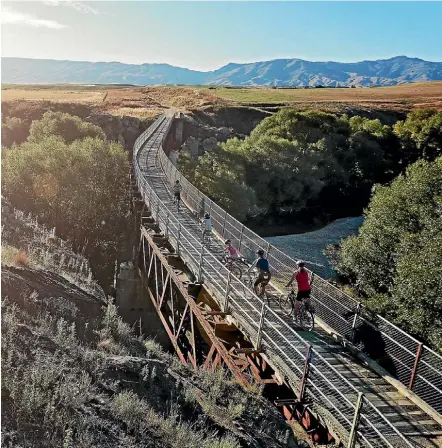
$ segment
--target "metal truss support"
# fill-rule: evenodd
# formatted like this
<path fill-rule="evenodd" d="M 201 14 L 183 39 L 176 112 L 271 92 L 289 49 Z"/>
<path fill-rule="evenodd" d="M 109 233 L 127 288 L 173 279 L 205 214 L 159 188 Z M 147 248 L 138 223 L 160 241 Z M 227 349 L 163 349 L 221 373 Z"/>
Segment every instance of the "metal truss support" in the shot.
<path fill-rule="evenodd" d="M 213 371 L 223 365 L 229 369 L 242 387 L 247 388 L 253 383 L 265 386 L 280 387 L 282 395 L 288 398 L 276 400 L 275 405 L 280 406 L 284 416 L 289 420 L 298 420 L 311 434 L 312 439 L 316 441 L 332 439 L 328 432 L 299 400 L 298 393 L 290 392 L 268 363 L 260 350 L 261 335 L 259 335 L 254 348 L 249 345 L 228 348 L 216 335 L 212 320 L 214 316 L 224 317 L 230 314 L 228 310 L 218 311 L 204 311 L 198 305 L 195 298 L 201 286 L 197 284 L 187 285 L 182 282 L 164 254 L 156 244 L 153 237 L 146 228 L 141 227 L 139 268 L 140 276 L 151 300 L 181 362 L 185 365 Z M 210 339 L 209 347 L 198 337 L 196 321 Z M 267 306 L 263 303 L 260 326 L 262 332 Z M 300 395 L 303 396 L 305 384 Z M 303 377 L 307 378 L 308 370 Z"/>
<path fill-rule="evenodd" d="M 199 364 L 198 353 L 195 318 L 211 340 L 211 345 L 206 358 L 200 362 L 203 367 L 214 369 L 224 363 L 232 372 L 239 384 L 246 387 L 250 384 L 246 377 L 235 363 L 224 344 L 219 340 L 212 325 L 209 321 L 211 315 L 202 312 L 192 295 L 188 292 L 188 287 L 181 282 L 174 270 L 168 263 L 167 259 L 155 243 L 152 237 L 145 228 L 141 226 L 141 246 L 143 250 L 142 255 L 143 259 L 139 268 L 140 275 L 158 314 L 175 349 L 182 363 L 188 365 L 187 358 L 196 370 Z M 187 347 L 185 342 L 186 338 L 182 337 L 185 326 L 188 334 Z M 171 283 L 170 288 L 166 287 L 167 282 Z M 176 315 L 180 315 L 178 319 L 174 319 Z M 177 301 L 178 295 L 182 299 Z"/>

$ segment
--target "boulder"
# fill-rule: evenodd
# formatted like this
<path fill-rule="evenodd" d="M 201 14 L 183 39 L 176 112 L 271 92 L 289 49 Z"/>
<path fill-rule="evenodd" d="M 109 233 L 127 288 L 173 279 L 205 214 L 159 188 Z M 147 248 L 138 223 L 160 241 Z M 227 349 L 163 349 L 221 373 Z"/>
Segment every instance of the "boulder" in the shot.
<path fill-rule="evenodd" d="M 211 138 L 206 138 L 202 143 L 202 147 L 204 152 L 213 150 L 217 147 L 218 143 L 216 138 L 214 137 L 209 137 Z"/>
<path fill-rule="evenodd" d="M 193 136 L 189 136 L 183 146 L 183 149 L 188 151 L 193 159 L 197 159 L 199 154 L 199 146 L 200 142 L 194 137 Z"/>
<path fill-rule="evenodd" d="M 169 152 L 169 158 L 174 165 L 176 165 L 180 152 L 176 150 L 173 150 Z"/>
<path fill-rule="evenodd" d="M 229 128 L 225 127 L 220 127 L 222 128 L 218 128 L 218 133 L 220 133 L 220 134 L 225 136 L 229 136 L 230 134 L 231 133 Z"/>

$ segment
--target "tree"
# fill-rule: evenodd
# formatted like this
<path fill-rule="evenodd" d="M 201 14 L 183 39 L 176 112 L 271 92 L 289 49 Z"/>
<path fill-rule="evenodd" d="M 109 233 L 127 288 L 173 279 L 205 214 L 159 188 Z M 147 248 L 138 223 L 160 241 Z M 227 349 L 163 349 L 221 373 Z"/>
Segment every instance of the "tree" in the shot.
<path fill-rule="evenodd" d="M 342 146 L 348 145 L 346 135 L 349 126 L 341 123 L 334 115 L 317 112 L 298 112 L 294 110 L 284 110 L 262 121 L 246 140 L 232 147 L 224 146 L 225 151 L 232 152 L 242 159 L 246 175 L 246 183 L 256 191 L 258 205 L 276 214 L 282 209 L 303 209 L 308 202 L 317 198 L 326 183 L 330 183 L 345 176 L 338 163 L 336 155 L 333 151 Z"/>
<path fill-rule="evenodd" d="M 400 244 L 396 265 L 397 272 L 396 277 L 401 280 L 393 287 L 392 297 L 395 309 L 400 311 L 396 320 L 403 328 L 407 328 L 414 333 L 419 335 L 427 340 L 434 346 L 442 350 L 442 221 L 440 217 L 431 227 L 424 230 L 418 234 L 407 235 Z M 441 200 L 438 207 L 442 207 Z"/>
<path fill-rule="evenodd" d="M 208 153 L 204 154 L 197 162 L 191 159 L 188 153 L 184 151 L 180 154 L 178 164 L 185 177 L 214 201 L 230 213 L 241 220 L 245 219 L 248 211 L 255 205 L 255 194 L 253 190 L 244 183 L 244 170 L 238 162 L 237 157 L 233 154 L 228 152 L 224 152 L 220 147 Z"/>
<path fill-rule="evenodd" d="M 442 278 L 441 260 L 442 210 L 442 156 L 431 162 L 419 161 L 409 167 L 404 175 L 398 176 L 390 186 L 377 186 L 365 215 L 365 220 L 358 236 L 348 238 L 342 244 L 338 259 L 338 271 L 355 283 L 360 292 L 369 298 L 369 304 L 376 308 L 381 306 L 381 311 L 402 324 L 410 331 L 427 339 L 441 347 L 442 313 L 442 296 L 441 292 Z"/>
<path fill-rule="evenodd" d="M 334 213 L 341 208 L 343 214 L 360 213 L 368 201 L 372 185 L 377 182 L 387 182 L 396 175 L 394 158 L 398 151 L 397 138 L 389 127 L 378 121 L 357 116 L 351 118 L 318 111 L 299 112 L 293 109 L 284 109 L 260 123 L 244 141 L 232 139 L 220 145 L 218 157 L 223 160 L 223 165 L 247 186 L 255 192 L 257 205 L 274 216 L 287 211 L 320 210 L 325 213 Z M 203 169 L 204 157 L 196 161 L 184 155 L 180 160 L 180 167 L 208 194 L 214 195 L 213 177 L 206 175 L 195 178 L 196 174 Z"/>
<path fill-rule="evenodd" d="M 28 134 L 28 127 L 25 122 L 21 119 L 16 117 L 7 117 L 4 123 L 2 123 L 1 141 L 2 147 L 10 147 L 15 144 L 19 145 L 25 141 L 26 141 Z"/>
<path fill-rule="evenodd" d="M 49 136 L 57 136 L 63 139 L 66 143 L 70 143 L 78 139 L 82 139 L 88 137 L 104 139 L 106 138 L 104 133 L 100 127 L 87 122 L 83 121 L 78 117 L 66 113 L 49 111 L 43 114 L 42 120 L 33 121 L 30 128 L 29 137 L 29 142 L 39 143 Z"/>
<path fill-rule="evenodd" d="M 2 162 L 2 183 L 3 193 L 15 206 L 30 212 L 48 227 L 55 227 L 58 235 L 63 238 L 72 241 L 75 249 L 83 249 L 90 258 L 95 272 L 99 279 L 107 281 L 109 261 L 115 259 L 116 251 L 122 241 L 121 238 L 127 227 L 128 205 L 127 179 L 129 174 L 129 163 L 124 149 L 120 145 L 99 138 L 88 137 L 70 142 L 57 135 L 42 136 L 48 133 L 42 128 L 41 140 L 34 138 L 18 147 L 11 148 L 4 155 Z M 52 128 L 60 132 L 62 125 L 56 123 Z M 65 117 L 61 117 L 62 124 L 68 122 Z"/>
<path fill-rule="evenodd" d="M 435 110 L 425 109 L 411 112 L 407 117 L 405 121 L 399 121 L 394 127 L 394 132 L 400 140 L 402 150 L 403 164 L 407 165 L 414 162 L 420 158 L 431 161 L 442 154 L 442 113 Z"/>
<path fill-rule="evenodd" d="M 348 180 L 345 187 L 349 200 L 356 201 L 365 205 L 369 198 L 372 186 L 376 183 L 384 183 L 391 180 L 394 176 L 398 174 L 396 158 L 398 151 L 398 146 L 397 139 L 392 132 L 391 127 L 384 125 L 377 119 L 374 120 L 359 116 L 353 116 L 348 121 L 350 127 L 349 148 L 341 162 L 344 169 L 348 174 Z"/>

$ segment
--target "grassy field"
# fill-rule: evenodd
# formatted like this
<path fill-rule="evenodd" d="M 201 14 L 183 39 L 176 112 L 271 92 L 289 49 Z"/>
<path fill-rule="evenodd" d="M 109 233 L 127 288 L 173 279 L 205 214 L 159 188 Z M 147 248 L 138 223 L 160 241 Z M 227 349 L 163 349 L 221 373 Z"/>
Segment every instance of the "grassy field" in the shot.
<path fill-rule="evenodd" d="M 300 109 L 317 108 L 333 111 L 339 111 L 346 107 L 361 107 L 367 109 L 397 110 L 406 111 L 416 108 L 430 107 L 442 110 L 442 82 L 436 82 L 409 84 L 398 86 L 374 88 L 354 88 L 284 89 L 254 88 L 231 89 L 223 87 L 186 86 L 142 87 L 115 85 L 43 85 L 39 86 L 19 85 L 2 85 L 2 101 L 46 101 L 84 104 L 95 107 L 101 112 L 119 115 L 130 115 L 142 118 L 149 118 L 170 108 L 184 111 L 232 106 L 293 105 Z"/>
<path fill-rule="evenodd" d="M 93 106 L 101 112 L 117 115 L 129 115 L 141 118 L 150 118 L 157 115 L 166 109 L 173 108 L 185 111 L 199 109 L 208 106 L 223 105 L 231 102 L 212 94 L 210 91 L 206 92 L 201 88 L 173 87 L 149 87 L 99 86 L 24 86 L 2 85 L 2 101 L 47 101 L 59 103 L 78 103 Z"/>
<path fill-rule="evenodd" d="M 24 100 L 31 101 L 40 100 L 60 102 L 91 103 L 98 103 L 102 102 L 105 95 L 104 91 L 95 90 L 73 89 L 61 89 L 57 88 L 53 89 L 47 88 L 42 89 L 34 88 L 36 89 L 8 88 L 5 90 L 2 89 L 2 101 Z"/>
<path fill-rule="evenodd" d="M 215 88 L 208 91 L 222 98 L 242 104 L 284 104 L 313 102 L 318 103 L 327 103 L 336 102 L 393 104 L 408 103 L 417 106 L 430 106 L 442 108 L 442 82 L 429 82 L 387 87 L 367 88 L 329 88 L 307 89 L 273 89 L 269 88 L 243 89 Z"/>

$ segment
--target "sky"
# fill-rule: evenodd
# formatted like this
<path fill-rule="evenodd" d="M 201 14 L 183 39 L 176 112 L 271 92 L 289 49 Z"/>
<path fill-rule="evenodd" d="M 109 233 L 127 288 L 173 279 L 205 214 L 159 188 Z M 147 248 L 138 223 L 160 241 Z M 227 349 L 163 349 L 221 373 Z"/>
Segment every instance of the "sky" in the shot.
<path fill-rule="evenodd" d="M 49 0 L 45 1 L 1 1 L 1 56 L 7 56 L 87 61 L 117 61 L 125 63 L 164 63 L 204 71 L 214 70 L 230 62 L 244 63 L 283 58 L 296 58 L 314 61 L 330 61 L 351 62 L 386 58 L 402 55 L 433 61 L 442 61 L 442 2 L 360 2 L 318 2 L 314 1 L 300 2 L 217 2 L 211 1 L 185 2 L 99 1 L 87 2 L 72 0 Z"/>

